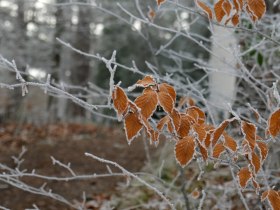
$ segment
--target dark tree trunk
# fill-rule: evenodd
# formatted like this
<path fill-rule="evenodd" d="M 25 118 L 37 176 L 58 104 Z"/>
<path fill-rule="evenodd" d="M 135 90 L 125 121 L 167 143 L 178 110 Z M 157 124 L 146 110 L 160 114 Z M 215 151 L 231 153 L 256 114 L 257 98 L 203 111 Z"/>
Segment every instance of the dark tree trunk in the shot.
<path fill-rule="evenodd" d="M 64 81 L 64 76 L 65 72 L 61 69 L 62 49 L 62 48 L 61 44 L 56 41 L 56 38 L 61 38 L 65 30 L 65 24 L 66 22 L 63 7 L 57 7 L 54 15 L 55 17 L 56 22 L 54 35 L 53 39 L 52 58 L 52 67 L 51 71 L 52 73 L 51 75 L 53 79 L 57 82 L 62 81 Z M 48 107 L 47 107 L 49 115 L 49 121 L 60 121 L 62 116 L 58 116 L 58 113 L 59 99 L 49 96 L 48 101 Z M 62 0 L 56 0 L 57 4 L 65 2 Z"/>
<path fill-rule="evenodd" d="M 78 12 L 78 22 L 76 30 L 74 45 L 77 48 L 83 52 L 88 53 L 90 50 L 90 24 L 91 18 L 90 8 L 86 6 L 80 6 Z M 89 58 L 83 55 L 73 52 L 72 59 L 71 74 L 70 78 L 73 85 L 82 86 L 86 86 L 89 80 L 90 76 L 90 62 Z M 74 117 L 84 117 L 85 115 L 85 109 L 76 105 L 77 104 L 71 104 L 69 108 L 70 108 L 70 114 Z M 80 91 L 75 93 L 79 93 L 84 94 L 84 93 Z"/>

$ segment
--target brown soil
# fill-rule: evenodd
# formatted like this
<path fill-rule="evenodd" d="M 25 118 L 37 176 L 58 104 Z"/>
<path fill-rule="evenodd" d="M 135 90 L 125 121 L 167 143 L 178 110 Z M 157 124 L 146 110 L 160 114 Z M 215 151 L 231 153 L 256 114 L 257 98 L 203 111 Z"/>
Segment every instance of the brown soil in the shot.
<path fill-rule="evenodd" d="M 146 159 L 143 142 L 139 139 L 135 140 L 129 147 L 126 141 L 123 130 L 119 127 L 101 128 L 91 125 L 79 125 L 75 124 L 61 125 L 50 125 L 43 127 L 38 127 L 31 125 L 21 125 L 21 126 L 9 124 L 10 125 L 1 125 L 0 136 L 0 163 L 8 166 L 14 168 L 15 164 L 11 157 L 18 155 L 23 144 L 27 149 L 21 169 L 26 169 L 30 173 L 34 168 L 38 174 L 60 177 L 61 176 L 72 176 L 68 171 L 56 165 L 52 165 L 51 155 L 63 163 L 71 163 L 71 167 L 77 175 L 107 173 L 108 171 L 104 164 L 98 162 L 84 155 L 85 151 L 100 157 L 115 161 L 130 171 L 134 172 L 138 171 L 144 166 Z M 84 191 L 88 200 L 98 197 L 99 198 L 109 199 L 116 191 L 116 187 L 119 182 L 124 182 L 126 178 L 120 177 L 115 177 L 70 181 L 50 181 L 37 178 L 27 178 L 25 177 L 20 179 L 30 185 L 35 187 L 39 187 L 46 183 L 45 189 L 52 189 L 53 192 L 61 195 L 71 202 L 81 202 Z M 0 181 L 0 205 L 10 209 L 32 209 L 33 203 L 42 210 L 71 209 L 67 205 L 44 196 L 30 193 L 17 188 Z M 113 167 L 111 167 L 113 171 L 119 171 Z"/>

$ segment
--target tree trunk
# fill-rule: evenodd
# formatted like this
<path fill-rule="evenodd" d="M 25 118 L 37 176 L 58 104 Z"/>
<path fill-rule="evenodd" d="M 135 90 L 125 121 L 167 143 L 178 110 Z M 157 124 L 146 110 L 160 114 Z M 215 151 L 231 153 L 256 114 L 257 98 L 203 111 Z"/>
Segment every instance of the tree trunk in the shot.
<path fill-rule="evenodd" d="M 63 66 L 61 62 L 62 58 L 62 48 L 61 44 L 56 41 L 56 38 L 61 38 L 63 35 L 65 30 L 65 26 L 66 22 L 63 7 L 57 7 L 57 8 L 54 15 L 56 20 L 55 30 L 53 39 L 52 66 L 52 77 L 56 82 L 60 82 L 61 83 L 66 82 L 65 72 Z M 63 121 L 67 118 L 65 118 L 66 104 L 66 99 L 62 98 L 55 98 L 49 95 L 48 104 L 49 121 Z M 56 4 L 63 3 L 63 0 L 56 0 Z"/>
<path fill-rule="evenodd" d="M 91 18 L 90 8 L 85 6 L 79 6 L 78 15 L 78 20 L 76 32 L 75 37 L 74 46 L 83 52 L 88 53 L 90 50 L 90 22 Z M 71 74 L 70 78 L 73 85 L 80 86 L 86 86 L 89 80 L 90 76 L 90 62 L 89 58 L 83 55 L 73 52 L 72 59 Z M 78 106 L 72 103 L 69 108 L 70 110 L 70 114 L 74 117 L 84 117 L 86 112 L 84 108 Z M 85 94 L 81 91 L 77 91 L 77 93 Z"/>
<path fill-rule="evenodd" d="M 209 80 L 210 96 L 209 100 L 213 108 L 211 111 L 213 112 L 214 119 L 217 123 L 221 118 L 225 119 L 229 116 L 227 105 L 228 103 L 232 104 L 234 102 L 235 96 L 236 77 L 233 75 L 237 73 L 235 68 L 237 63 L 233 54 L 233 48 L 237 49 L 238 42 L 234 34 L 233 29 L 229 29 L 219 26 L 214 25 L 213 28 L 212 51 L 217 57 L 211 55 L 209 63 L 210 67 L 215 69 L 219 72 L 212 71 L 209 76 Z"/>

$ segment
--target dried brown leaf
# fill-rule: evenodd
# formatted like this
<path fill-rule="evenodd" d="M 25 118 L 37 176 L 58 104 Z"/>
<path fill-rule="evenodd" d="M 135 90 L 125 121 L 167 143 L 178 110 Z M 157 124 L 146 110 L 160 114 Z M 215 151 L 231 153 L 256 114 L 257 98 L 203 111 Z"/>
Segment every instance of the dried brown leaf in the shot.
<path fill-rule="evenodd" d="M 195 142 L 193 137 L 192 136 L 188 136 L 180 140 L 176 143 L 175 149 L 175 153 L 176 159 L 178 162 L 182 167 L 187 165 L 192 159 L 194 154 L 195 148 Z"/>
<path fill-rule="evenodd" d="M 270 115 L 268 122 L 268 131 L 272 137 L 273 135 L 274 139 L 276 136 L 280 134 L 280 109 L 277 110 Z"/>
<path fill-rule="evenodd" d="M 127 114 L 124 120 L 124 126 L 127 139 L 128 143 L 132 143 L 131 142 L 134 138 L 138 136 L 139 133 L 143 127 L 142 123 L 141 122 L 139 114 L 136 112 L 132 113 L 132 112 Z"/>
<path fill-rule="evenodd" d="M 266 143 L 264 142 L 257 142 L 257 147 L 259 148 L 261 156 L 261 160 L 264 161 L 266 158 L 268 154 L 268 147 Z"/>
<path fill-rule="evenodd" d="M 136 105 L 141 109 L 141 113 L 143 117 L 149 119 L 153 114 L 157 107 L 158 102 L 157 93 L 153 90 L 150 88 L 146 88 L 143 92 L 143 94 L 137 97 L 134 102 L 135 102 Z"/>
<path fill-rule="evenodd" d="M 196 0 L 196 2 L 197 6 L 205 12 L 210 20 L 212 20 L 213 16 L 213 13 L 211 8 L 203 2 L 199 0 Z"/>
<path fill-rule="evenodd" d="M 219 157 L 225 150 L 225 148 L 223 144 L 221 143 L 217 143 L 219 144 L 216 144 L 213 150 L 213 157 L 215 158 L 219 158 Z"/>
<path fill-rule="evenodd" d="M 122 88 L 118 86 L 115 86 L 114 91 L 113 89 L 112 97 L 114 108 L 116 109 L 118 118 L 120 120 L 126 111 L 128 107 L 129 101 L 127 96 Z"/>
<path fill-rule="evenodd" d="M 239 183 L 242 188 L 245 188 L 247 185 L 249 181 L 252 177 L 252 173 L 250 171 L 248 167 L 244 167 L 242 168 L 241 168 L 237 175 L 239 180 Z"/>
<path fill-rule="evenodd" d="M 258 20 L 262 18 L 266 11 L 266 5 L 264 0 L 247 0 L 247 10 L 250 15 L 251 19 L 254 21 Z"/>
<path fill-rule="evenodd" d="M 242 122 L 242 126 L 241 124 L 242 129 L 242 133 L 244 134 L 245 139 L 248 143 L 252 151 L 254 150 L 256 143 L 256 131 L 257 129 L 255 125 L 251 123 L 243 121 Z"/>
<path fill-rule="evenodd" d="M 224 146 L 228 149 L 229 149 L 234 152 L 238 151 L 237 150 L 237 144 L 234 139 L 230 136 L 228 134 L 224 133 L 223 136 L 224 134 L 225 143 L 224 141 Z"/>

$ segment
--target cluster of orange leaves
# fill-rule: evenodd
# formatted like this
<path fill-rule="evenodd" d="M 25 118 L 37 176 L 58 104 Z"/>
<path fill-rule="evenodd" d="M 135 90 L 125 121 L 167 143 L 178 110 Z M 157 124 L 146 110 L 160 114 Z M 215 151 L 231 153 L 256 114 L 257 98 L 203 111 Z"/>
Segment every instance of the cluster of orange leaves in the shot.
<path fill-rule="evenodd" d="M 204 2 L 200 0 L 195 0 L 196 5 L 204 12 L 205 12 L 209 19 L 211 20 L 215 17 L 217 21 L 217 22 L 221 23 L 222 22 L 226 25 L 230 22 L 235 26 L 237 26 L 240 22 L 240 16 L 244 11 L 249 16 L 251 20 L 255 22 L 261 19 L 265 13 L 266 11 L 266 7 L 265 0 L 220 0 L 215 3 L 213 9 Z M 156 12 L 152 9 L 150 8 L 148 15 L 151 20 L 155 18 Z M 155 0 L 157 1 L 157 5 L 160 6 L 164 3 L 165 3 L 165 0 Z"/>
<path fill-rule="evenodd" d="M 183 167 L 190 163 L 195 156 L 200 157 L 205 161 L 210 157 L 217 160 L 224 152 L 230 155 L 236 163 L 238 159 L 237 151 L 238 147 L 236 140 L 225 131 L 231 122 L 239 120 L 235 118 L 224 120 L 221 124 L 216 127 L 206 123 L 206 115 L 200 108 L 196 106 L 193 100 L 189 98 L 182 98 L 176 108 L 176 91 L 172 86 L 166 83 L 157 83 L 153 76 L 147 75 L 142 80 L 138 80 L 131 90 L 135 89 L 136 87 L 143 88 L 143 92 L 133 101 L 128 98 L 124 90 L 120 86 L 115 86 L 112 95 L 114 107 L 117 113 L 118 119 L 124 121 L 124 128 L 129 145 L 133 139 L 139 135 L 141 130 L 145 131 L 151 142 L 157 144 L 159 140 L 159 134 L 167 134 L 172 136 L 176 142 L 175 149 L 175 154 L 177 162 Z M 260 170 L 262 165 L 268 154 L 268 148 L 267 144 L 262 138 L 257 135 L 257 128 L 253 123 L 240 120 L 240 124 L 241 130 L 244 137 L 241 146 L 241 150 L 248 163 L 248 165 L 240 169 L 237 175 L 241 187 L 245 188 L 250 180 L 257 191 L 261 188 L 256 180 L 256 175 Z M 274 139 L 280 132 L 280 108 L 271 114 L 268 121 L 267 134 L 270 134 Z M 159 105 L 166 115 L 160 119 L 153 127 L 152 123 L 152 117 Z M 267 198 L 273 203 L 270 198 L 271 193 L 268 193 L 263 199 Z M 185 104 L 188 104 L 187 108 L 180 111 Z M 280 199 L 280 193 L 275 191 L 279 197 L 276 198 Z M 274 196 L 274 190 L 270 191 Z"/>
<path fill-rule="evenodd" d="M 208 5 L 203 2 L 199 0 L 196 0 L 196 5 L 200 8 L 207 14 L 208 18 L 212 20 L 214 15 L 212 14 L 215 14 L 216 20 L 220 23 L 224 20 L 225 25 L 231 21 L 231 23 L 235 26 L 239 24 L 240 20 L 240 16 L 242 12 L 244 12 L 248 14 L 251 20 L 255 22 L 256 21 L 262 18 L 266 11 L 266 7 L 265 0 L 220 0 L 216 3 L 214 5 L 214 10 L 211 9 Z"/>

